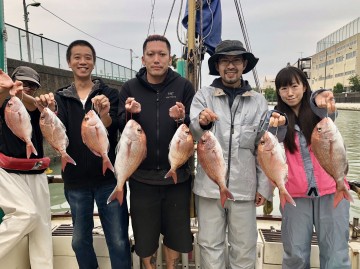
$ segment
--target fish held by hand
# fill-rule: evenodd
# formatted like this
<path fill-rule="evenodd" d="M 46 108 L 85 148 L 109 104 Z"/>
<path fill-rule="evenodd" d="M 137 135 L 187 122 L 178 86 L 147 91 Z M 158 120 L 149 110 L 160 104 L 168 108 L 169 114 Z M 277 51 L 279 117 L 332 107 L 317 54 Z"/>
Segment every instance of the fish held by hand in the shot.
<path fill-rule="evenodd" d="M 257 158 L 260 166 L 263 171 L 267 177 L 272 183 L 275 186 L 279 189 L 279 194 L 281 207 L 284 208 L 286 201 L 296 207 L 296 203 L 290 195 L 285 187 L 287 181 L 288 171 L 288 166 L 287 166 L 284 148 L 282 147 L 275 136 L 271 132 L 266 131 L 260 140 L 257 151 Z"/>
<path fill-rule="evenodd" d="M 177 181 L 177 177 L 176 170 L 181 166 L 193 155 L 194 151 L 194 140 L 189 128 L 186 124 L 181 124 L 178 128 L 173 137 L 170 143 L 169 148 L 169 152 L 168 156 L 171 167 L 165 176 L 165 178 L 172 177 L 176 185 Z"/>
<path fill-rule="evenodd" d="M 219 186 L 220 194 L 220 201 L 223 208 L 227 199 L 234 200 L 232 193 L 228 189 L 226 185 L 226 174 L 227 170 L 225 161 L 223 156 L 223 152 L 220 144 L 213 133 L 210 131 L 205 131 L 197 145 L 197 154 L 198 160 L 201 166 L 209 178 L 213 181 Z"/>
<path fill-rule="evenodd" d="M 322 167 L 336 182 L 336 191 L 334 197 L 334 209 L 340 201 L 344 198 L 352 202 L 354 201 L 344 181 L 348 171 L 348 163 L 345 146 L 342 136 L 331 118 L 327 117 L 319 122 L 315 127 L 312 133 L 311 140 L 311 147 L 314 154 Z"/>
<path fill-rule="evenodd" d="M 108 134 L 106 129 L 104 125 L 99 117 L 94 110 L 89 110 L 85 116 L 82 123 L 81 128 L 81 134 L 83 142 L 96 156 L 102 157 L 103 163 L 103 174 L 105 175 L 106 170 L 109 169 L 114 173 L 114 168 L 108 156 L 108 153 L 110 145 L 108 138 Z"/>
<path fill-rule="evenodd" d="M 56 115 L 56 114 L 47 107 L 45 107 L 41 113 L 39 123 L 41 131 L 44 137 L 49 144 L 57 151 L 61 154 L 62 171 L 64 171 L 66 164 L 69 163 L 76 165 L 76 163 L 69 155 L 66 151 L 67 145 L 68 147 L 69 142 L 68 138 L 66 134 L 66 129 L 64 125 Z"/>
<path fill-rule="evenodd" d="M 32 136 L 32 128 L 30 116 L 24 105 L 18 97 L 14 96 L 11 97 L 6 106 L 4 115 L 6 123 L 8 127 L 15 135 L 26 143 L 26 155 L 29 160 L 31 153 L 37 156 L 37 152 L 31 140 Z"/>
<path fill-rule="evenodd" d="M 117 180 L 117 185 L 113 191 L 108 198 L 107 203 L 109 203 L 117 198 L 121 206 L 123 202 L 123 187 L 126 181 L 135 171 L 144 159 L 145 159 L 147 151 L 146 142 L 146 136 L 141 126 L 136 121 L 131 119 L 126 124 L 116 148 L 115 172 L 115 176 Z"/>

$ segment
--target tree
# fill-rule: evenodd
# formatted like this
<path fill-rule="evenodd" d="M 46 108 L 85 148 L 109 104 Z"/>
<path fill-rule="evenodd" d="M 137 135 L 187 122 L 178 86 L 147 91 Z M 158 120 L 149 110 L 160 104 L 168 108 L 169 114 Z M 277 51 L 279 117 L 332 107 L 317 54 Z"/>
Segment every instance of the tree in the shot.
<path fill-rule="evenodd" d="M 276 94 L 275 90 L 271 87 L 267 87 L 264 91 L 264 95 L 266 99 L 266 100 L 271 102 L 276 101 Z"/>
<path fill-rule="evenodd" d="M 344 91 L 344 87 L 341 83 L 337 83 L 334 87 L 333 89 L 333 93 L 342 93 Z"/>
<path fill-rule="evenodd" d="M 177 60 L 178 60 L 176 56 L 176 55 L 175 53 L 172 57 L 172 64 L 171 64 L 174 68 L 175 70 L 177 67 Z"/>
<path fill-rule="evenodd" d="M 354 75 L 349 78 L 349 82 L 351 91 L 356 92 L 360 92 L 360 79 L 359 75 Z"/>

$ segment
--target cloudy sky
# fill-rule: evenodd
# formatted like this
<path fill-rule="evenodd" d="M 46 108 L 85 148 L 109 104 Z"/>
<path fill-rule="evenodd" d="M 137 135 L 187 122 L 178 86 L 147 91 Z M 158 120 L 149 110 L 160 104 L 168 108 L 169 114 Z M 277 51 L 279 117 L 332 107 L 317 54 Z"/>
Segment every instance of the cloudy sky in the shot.
<path fill-rule="evenodd" d="M 75 39 L 85 39 L 94 45 L 98 56 L 119 64 L 130 67 L 130 49 L 134 50 L 134 56 L 142 56 L 142 43 L 148 34 L 163 34 L 173 1 L 169 0 L 64 0 L 40 0 L 42 7 L 28 7 L 29 15 L 29 31 L 67 45 Z M 276 73 L 289 62 L 294 63 L 301 57 L 306 57 L 315 54 L 317 41 L 360 16 L 360 0 L 353 0 L 241 0 L 241 4 L 253 54 L 261 59 L 256 67 L 261 85 L 265 77 L 275 77 Z M 244 40 L 233 0 L 222 0 L 222 39 L 235 39 Z M 22 0 L 3 0 L 4 8 L 5 22 L 18 27 L 24 29 L 23 11 Z M 172 44 L 172 54 L 181 55 L 181 45 L 177 37 L 177 18 L 180 11 L 181 0 L 177 0 L 167 29 L 166 35 Z M 209 84 L 214 77 L 207 75 L 207 56 L 203 65 L 203 84 Z M 140 58 L 133 58 L 133 69 L 139 69 L 141 65 Z M 186 33 L 181 24 L 178 31 L 182 39 Z M 254 85 L 251 72 L 244 77 Z M 185 9 L 186 0 L 183 1 L 182 15 Z M 36 1 L 26 0 L 28 4 Z"/>

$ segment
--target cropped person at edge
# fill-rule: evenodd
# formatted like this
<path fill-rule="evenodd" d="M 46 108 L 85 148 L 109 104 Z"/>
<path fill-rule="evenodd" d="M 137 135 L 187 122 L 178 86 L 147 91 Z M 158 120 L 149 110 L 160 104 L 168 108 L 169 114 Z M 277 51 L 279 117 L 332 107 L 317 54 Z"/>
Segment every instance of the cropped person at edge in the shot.
<path fill-rule="evenodd" d="M 281 210 L 282 216 L 282 231 L 281 236 L 284 247 L 282 268 L 291 269 L 310 268 L 311 241 L 314 227 L 317 235 L 320 254 L 320 269 L 350 269 L 350 262 L 348 250 L 349 228 L 349 212 L 350 202 L 343 198 L 334 209 L 334 202 L 336 189 L 336 182 L 321 166 L 315 156 L 311 147 L 311 138 L 313 130 L 321 119 L 328 116 L 335 120 L 335 100 L 333 94 L 330 90 L 322 89 L 312 92 L 305 74 L 299 68 L 288 66 L 279 71 L 275 79 L 277 102 L 276 109 L 286 114 L 289 120 L 284 145 L 288 167 L 288 180 L 285 186 L 296 203 L 296 208 L 288 204 Z M 345 188 L 349 187 L 347 183 Z"/>
<path fill-rule="evenodd" d="M 39 124 L 40 113 L 36 106 L 34 97 L 40 86 L 40 75 L 33 69 L 26 66 L 20 66 L 15 69 L 10 78 L 7 74 L 0 70 L 0 150 L 1 158 L 7 158 L 8 162 L 2 161 L 0 172 L 0 208 L 2 208 L 5 214 L 3 221 L 0 225 L 0 259 L 6 255 L 12 248 L 16 246 L 25 235 L 28 235 L 29 241 L 29 255 L 31 268 L 36 269 L 53 269 L 53 256 L 51 224 L 50 196 L 47 178 L 45 172 L 50 162 L 49 158 L 44 157 L 43 138 Z M 27 160 L 26 143 L 15 135 L 8 127 L 4 118 L 5 109 L 9 101 L 9 89 L 18 96 L 23 103 L 30 116 L 32 128 L 32 136 L 31 140 L 37 152 L 37 157 L 33 152 Z M 24 163 L 32 160 L 35 162 L 25 169 Z"/>

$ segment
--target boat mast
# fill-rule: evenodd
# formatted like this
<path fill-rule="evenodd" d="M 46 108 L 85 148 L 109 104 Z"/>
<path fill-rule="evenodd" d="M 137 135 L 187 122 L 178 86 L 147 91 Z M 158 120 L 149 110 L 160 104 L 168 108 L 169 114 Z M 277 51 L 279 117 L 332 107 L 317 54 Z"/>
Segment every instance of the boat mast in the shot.
<path fill-rule="evenodd" d="M 188 46 L 187 61 L 186 76 L 188 80 L 192 83 L 196 91 L 198 86 L 197 79 L 197 75 L 198 57 L 195 42 L 195 34 L 196 12 L 196 0 L 188 0 L 188 25 L 187 38 Z"/>
<path fill-rule="evenodd" d="M 4 24 L 4 7 L 3 0 L 0 0 L 0 69 L 1 69 L 5 72 L 7 72 L 5 57 L 5 44 L 6 34 Z"/>

